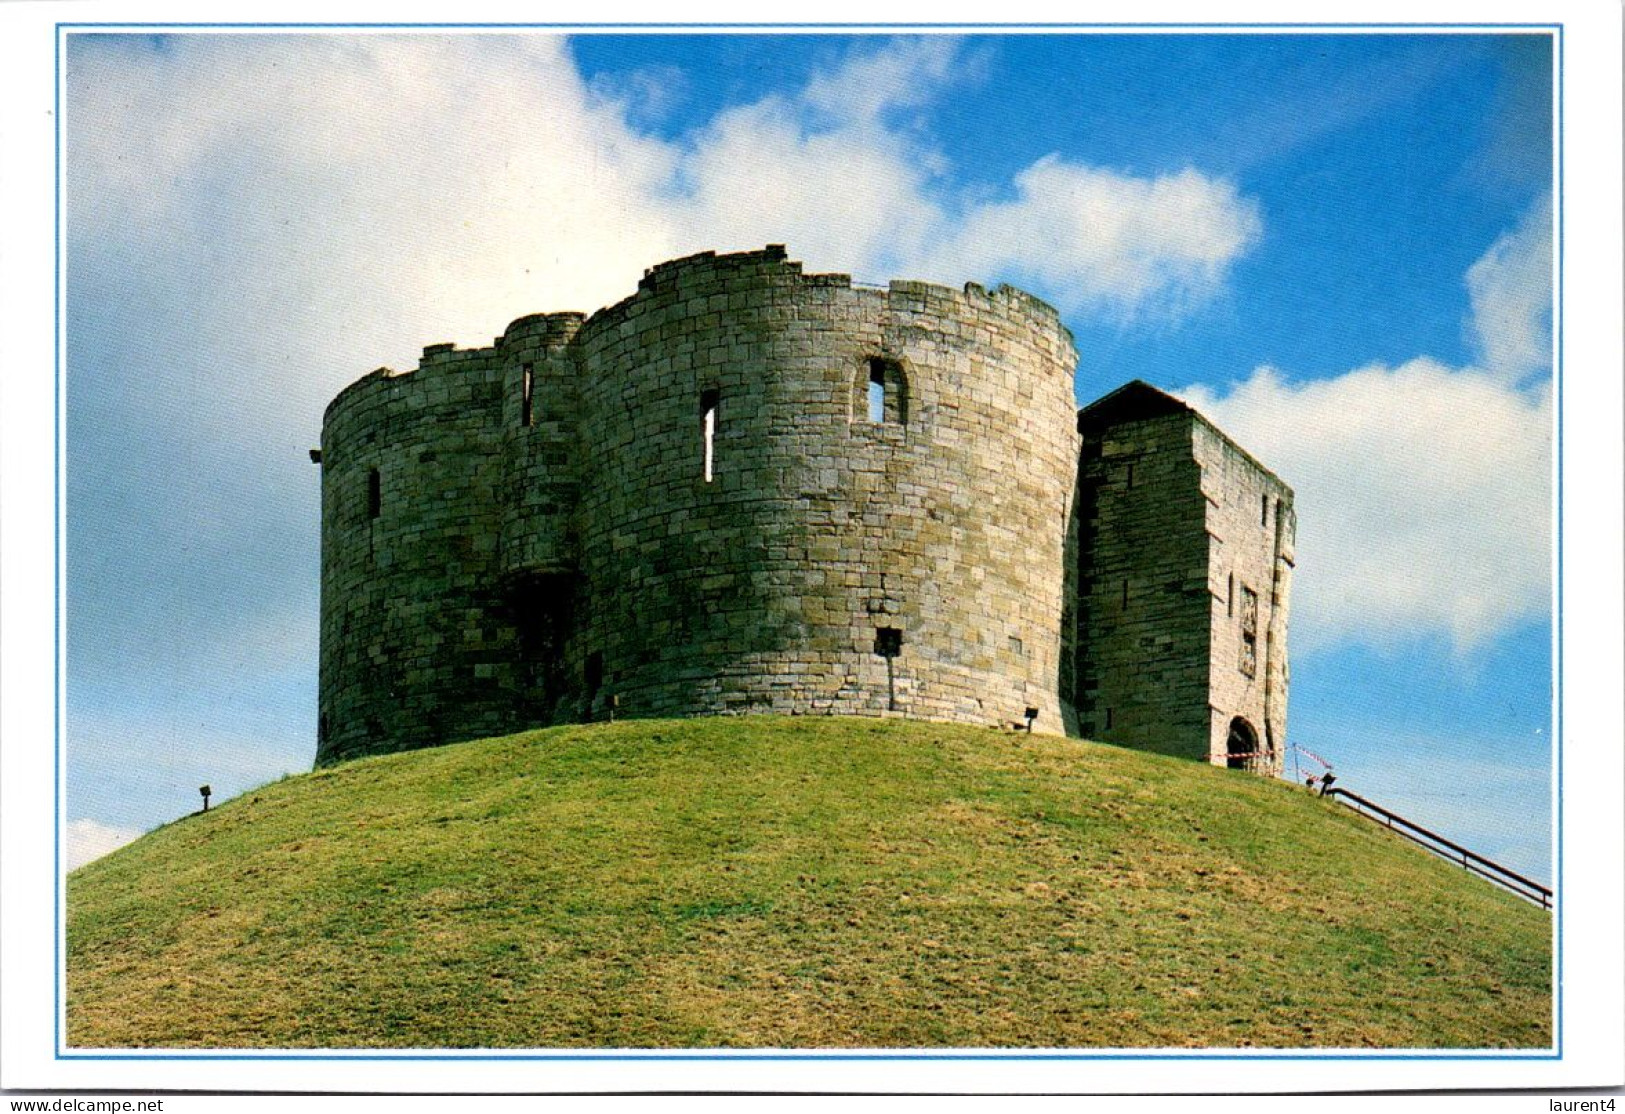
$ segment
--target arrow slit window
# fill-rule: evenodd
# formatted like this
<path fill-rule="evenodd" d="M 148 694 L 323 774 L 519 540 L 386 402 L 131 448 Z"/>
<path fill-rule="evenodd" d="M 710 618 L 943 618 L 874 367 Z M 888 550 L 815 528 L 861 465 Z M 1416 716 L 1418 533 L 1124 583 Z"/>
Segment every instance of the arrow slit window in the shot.
<path fill-rule="evenodd" d="M 720 391 L 716 389 L 707 389 L 701 393 L 701 422 L 703 449 L 703 477 L 705 482 L 710 483 L 714 478 L 714 454 L 720 396 Z"/>

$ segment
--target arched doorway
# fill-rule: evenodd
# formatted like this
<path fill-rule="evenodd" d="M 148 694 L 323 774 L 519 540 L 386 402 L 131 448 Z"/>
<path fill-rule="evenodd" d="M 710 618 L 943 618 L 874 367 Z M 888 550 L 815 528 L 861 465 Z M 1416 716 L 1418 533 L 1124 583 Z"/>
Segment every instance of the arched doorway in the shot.
<path fill-rule="evenodd" d="M 1257 734 L 1253 727 L 1243 717 L 1237 716 L 1231 721 L 1227 739 L 1227 756 L 1226 765 L 1233 769 L 1247 769 L 1254 766 L 1257 760 L 1259 747 Z"/>

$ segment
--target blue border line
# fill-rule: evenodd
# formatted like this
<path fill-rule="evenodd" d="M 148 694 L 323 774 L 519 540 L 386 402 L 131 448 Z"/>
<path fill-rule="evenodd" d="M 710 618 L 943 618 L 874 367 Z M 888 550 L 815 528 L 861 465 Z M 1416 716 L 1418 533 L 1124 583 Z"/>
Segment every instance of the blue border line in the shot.
<path fill-rule="evenodd" d="M 1556 86 L 1557 138 L 1554 195 L 1557 217 L 1557 254 L 1556 297 L 1553 308 L 1556 353 L 1554 365 L 1556 489 L 1556 548 L 1554 636 L 1554 746 L 1556 753 L 1555 831 L 1556 835 L 1554 877 L 1557 887 L 1555 930 L 1553 939 L 1554 969 L 1555 1046 L 1560 1060 L 1563 1046 L 1564 965 L 1561 944 L 1564 938 L 1563 923 L 1566 894 L 1564 871 L 1563 764 L 1563 616 L 1564 612 L 1563 481 L 1564 444 L 1563 439 L 1563 334 L 1565 215 L 1563 197 L 1565 155 L 1563 62 L 1565 45 L 1561 25 L 1556 35 Z"/>
<path fill-rule="evenodd" d="M 55 821 L 53 832 L 53 984 L 56 999 L 52 1018 L 55 1049 L 62 1049 L 63 1004 L 62 983 L 65 977 L 63 946 L 65 927 L 62 905 L 66 882 L 62 872 L 62 675 L 62 593 L 61 589 L 63 500 L 62 481 L 62 237 L 62 190 L 61 151 L 63 131 L 61 109 L 63 34 L 58 29 L 53 76 L 54 147 L 53 304 L 54 308 L 53 353 L 53 580 L 53 810 Z"/>
<path fill-rule="evenodd" d="M 1555 1025 L 1553 1050 L 1523 1054 L 1513 1051 L 1340 1054 L 1335 1050 L 1244 1053 L 1193 1052 L 877 1053 L 540 1053 L 257 1053 L 253 1050 L 166 1054 L 69 1052 L 62 1047 L 63 935 L 62 900 L 66 882 L 61 872 L 62 698 L 61 656 L 62 452 L 62 147 L 61 74 L 67 31 L 85 28 L 111 33 L 144 28 L 196 29 L 489 29 L 742 30 L 765 32 L 814 29 L 916 30 L 933 25 L 872 23 L 790 24 L 309 23 L 57 23 L 53 100 L 55 115 L 54 277 L 54 460 L 53 581 L 56 605 L 53 618 L 54 838 L 54 984 L 57 998 L 53 1018 L 55 1061 L 512 1061 L 516 1062 L 733 1061 L 1116 1061 L 1247 1062 L 1467 1061 L 1536 1062 L 1563 1060 L 1563 919 L 1566 885 L 1563 875 L 1563 734 L 1562 730 L 1563 510 L 1562 333 L 1564 217 L 1562 202 L 1564 159 L 1564 23 L 1374 24 L 1263 23 L 1255 24 L 1164 23 L 948 24 L 941 27 L 983 30 L 1034 29 L 1056 34 L 1081 29 L 1131 28 L 1151 30 L 1200 29 L 1238 33 L 1285 29 L 1399 31 L 1447 30 L 1451 32 L 1521 29 L 1552 32 L 1555 42 L 1556 127 L 1557 287 L 1554 306 L 1557 499 L 1554 637 L 1554 745 L 1556 752 L 1556 878 L 1554 1001 Z"/>

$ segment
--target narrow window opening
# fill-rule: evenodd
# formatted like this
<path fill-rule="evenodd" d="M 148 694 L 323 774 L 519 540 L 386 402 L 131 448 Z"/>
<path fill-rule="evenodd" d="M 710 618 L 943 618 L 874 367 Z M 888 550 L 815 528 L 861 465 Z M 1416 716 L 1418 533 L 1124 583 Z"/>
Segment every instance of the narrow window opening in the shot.
<path fill-rule="evenodd" d="M 522 405 L 521 424 L 525 427 L 533 426 L 533 383 L 534 369 L 532 364 L 527 363 L 522 366 Z"/>
<path fill-rule="evenodd" d="M 901 366 L 894 360 L 878 357 L 869 359 L 866 399 L 867 418 L 870 424 L 907 424 L 907 384 Z"/>
<path fill-rule="evenodd" d="M 1108 707 L 1105 712 L 1105 730 L 1112 730 L 1114 718 L 1114 712 L 1112 708 Z"/>
<path fill-rule="evenodd" d="M 1260 517 L 1261 526 L 1268 526 L 1268 521 L 1269 499 L 1267 494 L 1261 495 L 1261 519 Z"/>
<path fill-rule="evenodd" d="M 714 478 L 714 447 L 717 424 L 720 393 L 718 389 L 707 389 L 701 395 L 702 438 L 703 442 L 703 477 L 705 482 L 712 482 Z"/>
<path fill-rule="evenodd" d="M 1234 573 L 1228 575 L 1227 582 L 1226 605 L 1227 617 L 1234 617 L 1234 605 L 1235 583 Z"/>
<path fill-rule="evenodd" d="M 328 733 L 328 718 L 326 714 L 322 714 L 319 718 L 318 725 L 318 744 L 321 745 L 325 744 Z"/>
<path fill-rule="evenodd" d="M 1135 467 L 1133 463 L 1127 464 L 1127 488 L 1132 489 L 1135 485 Z"/>
<path fill-rule="evenodd" d="M 1129 602 L 1129 582 L 1125 578 L 1121 585 L 1121 606 L 1127 609 Z"/>
<path fill-rule="evenodd" d="M 378 468 L 369 469 L 368 478 L 368 515 L 370 519 L 377 519 L 381 513 L 381 477 Z"/>

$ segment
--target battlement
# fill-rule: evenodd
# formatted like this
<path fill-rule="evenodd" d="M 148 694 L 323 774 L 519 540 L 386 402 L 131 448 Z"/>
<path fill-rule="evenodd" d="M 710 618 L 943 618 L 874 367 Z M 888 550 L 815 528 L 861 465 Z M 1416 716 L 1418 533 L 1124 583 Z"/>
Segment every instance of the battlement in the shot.
<path fill-rule="evenodd" d="M 1142 614 L 1099 606 L 1121 550 L 1095 544 L 1104 504 L 1083 498 L 1101 483 L 1073 397 L 1074 341 L 1053 307 L 1018 289 L 899 280 L 873 288 L 842 274 L 806 274 L 780 244 L 756 252 L 690 255 L 650 267 L 631 296 L 594 313 L 538 313 L 518 318 L 486 349 L 429 344 L 414 371 L 363 376 L 329 405 L 323 423 L 323 602 L 318 761 L 419 746 L 543 724 L 628 716 L 748 713 L 895 715 L 1065 732 L 1100 708 L 1102 647 L 1127 655 L 1148 627 L 1174 633 L 1181 699 L 1161 748 L 1201 758 L 1209 746 L 1205 681 L 1213 643 L 1210 601 L 1147 600 Z M 1182 469 L 1174 447 L 1141 497 L 1201 537 L 1204 484 L 1187 434 Z M 1180 582 L 1208 583 L 1212 555 L 1179 549 Z M 1117 723 L 1109 709 L 1093 733 L 1111 739 Z"/>
<path fill-rule="evenodd" d="M 665 284 L 682 282 L 704 273 L 742 272 L 761 272 L 771 268 L 797 274 L 802 272 L 802 263 L 789 261 L 785 245 L 768 245 L 764 250 L 719 254 L 714 251 L 707 251 L 661 263 L 647 269 L 639 284 L 639 290 L 656 290 Z"/>

